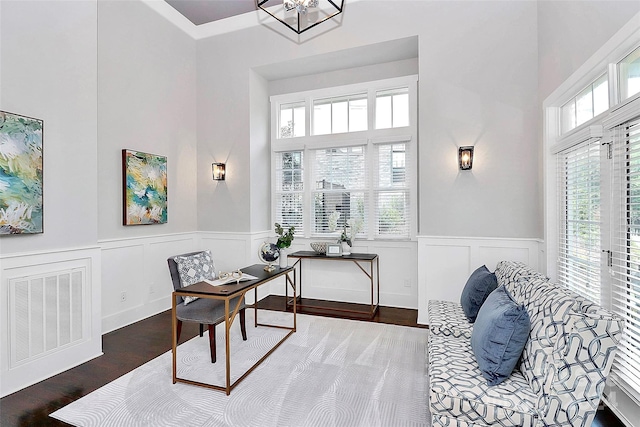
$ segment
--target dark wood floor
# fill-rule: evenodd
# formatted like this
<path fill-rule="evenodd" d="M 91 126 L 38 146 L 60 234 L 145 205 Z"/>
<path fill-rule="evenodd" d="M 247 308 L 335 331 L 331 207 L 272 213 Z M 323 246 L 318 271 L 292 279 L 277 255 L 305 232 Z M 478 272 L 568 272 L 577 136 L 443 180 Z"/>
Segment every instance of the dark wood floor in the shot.
<path fill-rule="evenodd" d="M 103 349 L 104 355 L 11 395 L 0 399 L 0 423 L 1 427 L 24 426 L 62 426 L 67 425 L 48 416 L 52 412 L 112 381 L 171 349 L 171 312 L 167 311 L 107 334 L 103 335 Z M 381 307 L 379 311 L 373 319 L 362 319 L 368 321 L 417 327 L 417 310 Z M 340 314 L 313 308 L 315 306 L 347 309 L 366 310 L 368 306 L 304 299 L 303 303 L 312 307 L 300 309 L 300 313 L 337 317 L 362 318 L 363 316 L 344 313 Z M 599 411 L 593 427 L 623 427 L 622 423 L 605 407 Z M 284 310 L 284 297 L 270 296 L 260 302 L 261 309 Z M 185 323 L 180 342 L 185 342 L 198 334 L 198 325 Z"/>

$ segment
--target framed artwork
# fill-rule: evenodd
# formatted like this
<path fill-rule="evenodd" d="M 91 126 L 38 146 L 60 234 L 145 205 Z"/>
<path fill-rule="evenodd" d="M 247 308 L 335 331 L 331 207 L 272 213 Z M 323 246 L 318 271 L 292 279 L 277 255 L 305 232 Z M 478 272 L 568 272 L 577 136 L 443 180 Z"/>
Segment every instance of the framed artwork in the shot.
<path fill-rule="evenodd" d="M 0 235 L 27 234 L 34 234 L 43 233 L 43 129 L 44 125 L 43 120 L 24 116 L 0 110 Z"/>
<path fill-rule="evenodd" d="M 139 225 L 162 224 L 167 222 L 167 161 L 166 157 L 131 150 L 123 149 L 122 154 L 123 182 L 123 225 Z"/>
<path fill-rule="evenodd" d="M 342 245 L 338 243 L 339 244 L 327 244 L 326 247 L 326 253 L 325 253 L 327 257 L 337 257 L 342 256 Z"/>

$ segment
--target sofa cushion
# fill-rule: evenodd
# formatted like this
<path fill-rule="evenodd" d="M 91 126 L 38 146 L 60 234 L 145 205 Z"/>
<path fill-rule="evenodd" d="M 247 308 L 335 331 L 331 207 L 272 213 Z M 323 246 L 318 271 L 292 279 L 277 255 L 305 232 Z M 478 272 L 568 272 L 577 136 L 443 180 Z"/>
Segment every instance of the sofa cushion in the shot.
<path fill-rule="evenodd" d="M 461 295 L 460 301 L 465 315 L 469 321 L 473 323 L 476 319 L 479 310 L 482 305 L 490 293 L 497 288 L 497 280 L 495 275 L 489 271 L 484 264 L 473 272 L 466 283 Z"/>
<path fill-rule="evenodd" d="M 502 285 L 491 293 L 481 308 L 473 328 L 471 340 L 471 345 L 478 364 L 483 376 L 491 386 L 499 384 L 511 375 L 521 355 L 530 331 L 530 322 L 529 315 L 524 306 L 516 304 Z"/>
<path fill-rule="evenodd" d="M 178 256 L 174 257 L 174 261 L 176 262 L 181 284 L 184 287 L 206 280 L 211 280 L 215 279 L 215 269 L 212 256 L 210 251 L 208 250 L 202 252 L 186 256 Z M 199 297 L 184 296 L 184 306 L 195 300 Z"/>
<path fill-rule="evenodd" d="M 443 420 L 447 418 L 455 420 L 458 425 L 534 426 L 537 415 L 534 409 L 538 398 L 531 390 L 526 379 L 517 371 L 504 381 L 496 386 L 488 386 L 477 366 L 469 340 L 430 334 L 428 343 L 429 359 L 430 405 L 433 416 Z M 434 425 L 441 425 L 434 421 Z"/>
<path fill-rule="evenodd" d="M 465 315 L 460 303 L 448 301 L 429 300 L 428 305 L 428 317 L 430 333 L 437 335 L 471 338 L 473 324 L 469 322 Z"/>

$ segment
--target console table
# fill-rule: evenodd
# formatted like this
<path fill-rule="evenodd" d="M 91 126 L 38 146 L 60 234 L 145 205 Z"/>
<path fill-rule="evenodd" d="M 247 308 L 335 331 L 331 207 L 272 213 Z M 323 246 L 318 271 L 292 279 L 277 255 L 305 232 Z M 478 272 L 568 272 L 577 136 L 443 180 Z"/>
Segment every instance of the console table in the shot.
<path fill-rule="evenodd" d="M 281 268 L 277 267 L 274 271 L 268 272 L 264 270 L 264 264 L 258 264 L 240 269 L 244 272 L 257 278 L 253 280 L 214 286 L 202 281 L 173 292 L 172 297 L 172 360 L 173 383 L 180 382 L 209 388 L 222 391 L 229 395 L 232 389 L 271 354 L 279 346 L 296 331 L 296 298 L 295 269 L 291 267 Z M 209 384 L 177 377 L 177 336 L 176 295 L 215 299 L 224 301 L 225 307 L 225 324 L 226 382 L 225 386 Z M 242 297 L 253 288 L 255 299 L 254 308 L 254 319 L 255 326 L 264 326 L 290 330 L 287 334 L 280 340 L 260 359 L 233 383 L 231 383 L 230 366 L 230 327 L 239 311 L 242 298 L 238 298 L 237 306 L 232 307 L 230 303 L 235 297 Z M 294 297 L 293 310 L 293 327 L 258 323 L 258 306 L 257 291 L 258 287 L 284 275 L 286 281 L 285 286 L 292 287 Z M 292 271 L 294 272 L 294 280 L 289 276 Z"/>
<path fill-rule="evenodd" d="M 380 283 L 379 274 L 379 258 L 377 254 L 359 253 L 351 253 L 350 255 L 334 256 L 327 256 L 324 254 L 313 251 L 298 251 L 288 255 L 289 258 L 298 258 L 293 265 L 294 271 L 294 279 L 296 275 L 295 269 L 298 269 L 300 278 L 298 284 L 298 289 L 297 298 L 302 298 L 302 260 L 319 261 L 353 262 L 369 279 L 371 287 L 370 294 L 370 305 L 369 310 L 358 310 L 311 306 L 305 306 L 300 301 L 297 306 L 301 308 L 311 308 L 321 310 L 326 310 L 368 315 L 370 319 L 374 317 L 379 308 Z M 288 296 L 288 288 L 286 288 L 285 297 L 287 307 L 291 306 L 295 306 L 296 302 L 296 295 L 291 303 Z M 362 264 L 368 264 L 368 269 L 365 269 Z"/>

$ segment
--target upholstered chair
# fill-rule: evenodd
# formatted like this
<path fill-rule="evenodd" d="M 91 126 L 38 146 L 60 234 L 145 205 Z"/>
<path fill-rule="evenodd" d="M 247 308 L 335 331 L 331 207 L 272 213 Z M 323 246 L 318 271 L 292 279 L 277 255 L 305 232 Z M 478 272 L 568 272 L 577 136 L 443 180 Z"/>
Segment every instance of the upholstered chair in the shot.
<path fill-rule="evenodd" d="M 183 321 L 200 323 L 200 336 L 203 337 L 203 325 L 208 325 L 211 359 L 212 364 L 216 362 L 216 341 L 215 326 L 225 320 L 225 310 L 224 301 L 205 298 L 197 298 L 176 296 L 177 340 L 179 340 Z M 198 251 L 175 256 L 167 259 L 174 289 L 179 290 L 183 287 L 205 280 L 215 280 L 215 268 L 210 251 Z M 243 340 L 247 340 L 246 330 L 244 297 L 242 297 L 239 313 L 241 333 Z M 230 307 L 235 307 L 238 302 L 238 298 L 230 300 Z"/>

